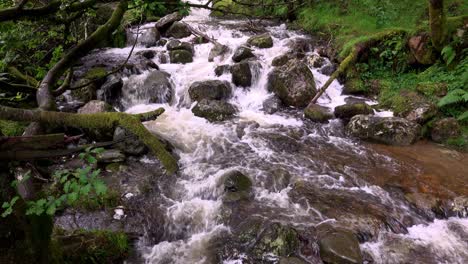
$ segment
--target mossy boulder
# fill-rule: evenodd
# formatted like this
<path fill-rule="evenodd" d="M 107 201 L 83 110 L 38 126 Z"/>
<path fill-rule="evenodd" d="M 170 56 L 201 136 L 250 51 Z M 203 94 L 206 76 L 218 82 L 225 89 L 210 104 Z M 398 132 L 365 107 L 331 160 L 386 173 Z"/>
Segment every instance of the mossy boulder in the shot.
<path fill-rule="evenodd" d="M 292 57 L 288 54 L 285 54 L 278 56 L 274 58 L 272 62 L 272 66 L 279 67 L 284 65 L 288 63 L 288 61 L 292 59 Z"/>
<path fill-rule="evenodd" d="M 319 123 L 325 123 L 329 120 L 334 118 L 334 116 L 330 109 L 326 107 L 314 104 L 310 104 L 305 108 L 304 113 L 304 115 L 306 118 Z"/>
<path fill-rule="evenodd" d="M 381 117 L 365 115 L 356 115 L 351 119 L 346 128 L 351 135 L 361 139 L 374 141 L 390 145 L 410 145 L 420 138 L 421 130 L 421 126 L 416 123 L 403 118 L 395 117 Z"/>
<path fill-rule="evenodd" d="M 114 132 L 113 139 L 114 141 L 119 142 L 113 146 L 126 154 L 133 155 L 137 156 L 145 154 L 148 150 L 145 144 L 138 139 L 135 135 L 125 129 L 121 127 L 117 127 Z"/>
<path fill-rule="evenodd" d="M 266 33 L 263 34 L 254 36 L 253 36 L 248 39 L 247 42 L 248 45 L 263 49 L 265 48 L 269 48 L 273 47 L 273 40 L 270 34 Z"/>
<path fill-rule="evenodd" d="M 86 103 L 97 98 L 97 90 L 98 88 L 96 84 L 88 79 L 81 79 L 75 83 L 74 86 L 85 86 L 79 89 L 75 89 L 71 91 L 71 95 L 74 99 L 84 103 Z"/>
<path fill-rule="evenodd" d="M 174 22 L 167 31 L 166 34 L 168 37 L 172 37 L 178 39 L 185 38 L 191 36 L 192 33 L 191 32 L 187 26 L 186 24 L 176 21 L 178 22 Z"/>
<path fill-rule="evenodd" d="M 438 109 L 436 105 L 430 100 L 428 98 L 413 91 L 402 90 L 394 99 L 396 103 L 395 114 L 398 116 L 403 117 L 411 121 L 416 122 L 420 124 L 424 124 L 424 123 L 432 118 L 438 113 Z"/>
<path fill-rule="evenodd" d="M 312 73 L 306 64 L 298 60 L 290 60 L 287 64 L 276 68 L 268 75 L 268 82 L 267 86 L 268 90 L 276 94 L 286 106 L 304 107 L 308 105 L 317 92 L 314 77 Z"/>
<path fill-rule="evenodd" d="M 461 128 L 459 124 L 455 118 L 445 118 L 437 121 L 433 124 L 431 132 L 431 139 L 436 142 L 440 143 L 444 143 L 448 140 L 456 138 L 460 136 L 461 134 Z"/>
<path fill-rule="evenodd" d="M 213 62 L 216 57 L 224 57 L 228 52 L 229 54 L 230 49 L 228 46 L 219 44 L 217 44 L 213 46 L 213 47 L 210 51 L 208 59 L 209 62 Z"/>
<path fill-rule="evenodd" d="M 277 223 L 273 223 L 266 227 L 261 234 L 256 234 L 260 236 L 260 237 L 256 242 L 252 249 L 252 255 L 254 259 L 259 260 L 263 260 L 267 254 L 272 254 L 279 257 L 288 257 L 295 254 L 299 249 L 300 243 L 297 232 L 294 228 Z"/>
<path fill-rule="evenodd" d="M 262 105 L 262 110 L 268 114 L 273 114 L 277 112 L 282 106 L 282 102 L 281 101 L 277 96 L 273 95 L 265 100 Z"/>
<path fill-rule="evenodd" d="M 245 46 L 241 46 L 237 48 L 232 58 L 233 61 L 236 62 L 240 62 L 247 59 L 252 58 L 256 57 L 255 56 L 250 48 L 249 48 Z"/>
<path fill-rule="evenodd" d="M 343 94 L 350 95 L 363 95 L 367 94 L 368 90 L 366 86 L 363 81 L 359 78 L 354 78 L 347 80 L 344 85 Z"/>
<path fill-rule="evenodd" d="M 223 199 L 224 202 L 233 202 L 241 200 L 247 200 L 251 198 L 252 192 L 252 183 L 251 179 L 239 171 L 235 170 L 226 173 L 222 177 L 224 184 L 224 191 L 225 193 Z"/>
<path fill-rule="evenodd" d="M 180 49 L 182 50 L 174 50 L 170 51 L 170 59 L 171 63 L 178 64 L 184 64 L 193 62 L 193 55 L 190 51 L 184 50 Z"/>
<path fill-rule="evenodd" d="M 84 78 L 91 80 L 95 80 L 99 79 L 104 78 L 107 74 L 106 68 L 102 67 L 96 67 L 91 69 L 85 74 Z"/>
<path fill-rule="evenodd" d="M 120 150 L 116 149 L 108 149 L 110 150 L 105 150 L 101 153 L 99 153 L 96 157 L 98 162 L 101 163 L 119 163 L 125 161 L 125 156 Z"/>
<path fill-rule="evenodd" d="M 236 107 L 224 101 L 212 100 L 203 99 L 197 103 L 197 104 L 192 110 L 195 116 L 201 117 L 213 122 L 219 121 L 223 121 L 229 119 L 233 117 L 237 111 Z"/>
<path fill-rule="evenodd" d="M 428 97 L 442 97 L 446 95 L 447 94 L 448 84 L 444 83 L 423 82 L 418 84 L 417 83 L 416 89 L 418 92 Z"/>
<path fill-rule="evenodd" d="M 243 61 L 235 64 L 230 67 L 230 71 L 232 75 L 232 81 L 236 86 L 245 87 L 250 87 L 252 83 L 252 77 L 253 75 L 251 67 L 252 67 L 252 63 L 248 61 Z"/>
<path fill-rule="evenodd" d="M 191 52 L 192 54 L 194 53 L 194 49 L 193 45 L 187 42 L 181 42 L 178 40 L 170 40 L 167 44 L 166 48 L 170 51 L 177 50 L 185 50 Z"/>
<path fill-rule="evenodd" d="M 230 83 L 226 81 L 214 80 L 203 81 L 195 82 L 191 85 L 188 91 L 190 96 L 191 100 L 195 101 L 199 101 L 203 99 L 214 100 L 220 100 L 229 98 L 231 96 L 232 90 Z"/>
<path fill-rule="evenodd" d="M 430 35 L 425 33 L 426 34 L 422 34 L 415 36 L 411 37 L 408 42 L 409 47 L 412 55 L 417 63 L 424 65 L 431 65 L 435 63 L 437 59 L 437 53 L 432 46 Z"/>
<path fill-rule="evenodd" d="M 355 102 L 357 103 L 348 103 L 344 105 L 338 106 L 335 108 L 334 113 L 337 118 L 345 119 L 346 120 L 352 118 L 353 116 L 360 115 L 369 115 L 373 114 L 373 109 L 368 104 L 360 102 Z"/>
<path fill-rule="evenodd" d="M 160 32 L 164 32 L 170 28 L 176 21 L 180 21 L 183 17 L 179 12 L 174 12 L 163 17 L 156 22 L 155 26 Z"/>
<path fill-rule="evenodd" d="M 318 233 L 318 241 L 320 252 L 320 256 L 323 262 L 329 264 L 358 264 L 363 263 L 363 258 L 360 250 L 358 238 L 350 231 L 342 228 L 335 228 L 330 225 L 326 224 L 322 224 L 317 227 Z"/>

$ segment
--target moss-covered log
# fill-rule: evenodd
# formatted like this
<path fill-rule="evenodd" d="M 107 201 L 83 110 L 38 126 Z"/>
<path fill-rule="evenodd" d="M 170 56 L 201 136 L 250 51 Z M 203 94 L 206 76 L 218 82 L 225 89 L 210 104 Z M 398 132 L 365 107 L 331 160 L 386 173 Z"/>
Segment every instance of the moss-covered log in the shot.
<path fill-rule="evenodd" d="M 162 114 L 163 109 L 159 109 L 145 114 L 132 115 L 124 113 L 111 113 L 79 114 L 49 111 L 27 110 L 0 106 L 0 119 L 35 122 L 42 123 L 54 126 L 65 126 L 78 128 L 95 129 L 113 129 L 119 126 L 124 128 L 132 133 L 140 139 L 161 162 L 169 174 L 175 173 L 178 169 L 177 160 L 165 149 L 165 145 L 158 140 L 154 135 L 149 132 L 141 122 L 152 119 Z"/>
<path fill-rule="evenodd" d="M 433 45 L 436 50 L 441 51 L 446 44 L 447 40 L 447 22 L 446 15 L 444 7 L 444 0 L 429 0 L 429 15 L 430 21 L 429 21 L 431 32 L 431 36 Z"/>

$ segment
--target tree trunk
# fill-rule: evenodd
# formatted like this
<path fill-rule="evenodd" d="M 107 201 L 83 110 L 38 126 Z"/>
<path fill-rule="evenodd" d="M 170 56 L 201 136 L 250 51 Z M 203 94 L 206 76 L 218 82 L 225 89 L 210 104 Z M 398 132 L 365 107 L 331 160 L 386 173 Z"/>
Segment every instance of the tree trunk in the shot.
<path fill-rule="evenodd" d="M 434 47 L 437 51 L 441 51 L 446 44 L 447 40 L 447 21 L 444 6 L 444 0 L 429 0 L 429 10 L 430 26 L 432 41 Z"/>

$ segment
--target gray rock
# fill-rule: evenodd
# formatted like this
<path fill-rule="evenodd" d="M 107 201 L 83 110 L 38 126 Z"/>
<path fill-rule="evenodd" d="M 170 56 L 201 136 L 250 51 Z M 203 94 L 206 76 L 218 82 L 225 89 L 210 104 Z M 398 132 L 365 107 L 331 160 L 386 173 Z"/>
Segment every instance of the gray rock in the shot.
<path fill-rule="evenodd" d="M 336 66 L 333 64 L 329 64 L 327 65 L 326 65 L 320 69 L 319 68 L 319 72 L 325 75 L 329 76 L 333 74 L 336 70 Z"/>
<path fill-rule="evenodd" d="M 161 37 L 161 35 L 158 29 L 156 28 L 151 28 L 146 30 L 139 36 L 138 40 L 138 44 L 142 46 L 148 47 L 152 47 L 156 45 L 157 41 L 159 41 Z M 131 41 L 130 43 L 133 45 L 133 44 Z"/>
<path fill-rule="evenodd" d="M 214 100 L 220 100 L 230 98 L 232 90 L 231 86 L 228 82 L 224 81 L 214 80 L 209 80 L 207 81 L 202 81 L 193 83 L 188 90 L 190 97 L 193 101 L 199 101 L 203 99 Z"/>
<path fill-rule="evenodd" d="M 78 113 L 83 114 L 101 113 L 106 112 L 112 112 L 114 111 L 111 105 L 110 105 L 105 102 L 97 100 L 92 100 L 78 110 Z"/>
<path fill-rule="evenodd" d="M 322 106 L 314 104 L 309 104 L 304 111 L 304 116 L 308 119 L 309 119 L 315 122 L 323 123 L 328 122 L 328 120 L 332 119 L 335 117 L 334 116 L 330 109 L 327 107 Z"/>
<path fill-rule="evenodd" d="M 153 59 L 156 55 L 156 51 L 152 50 L 143 50 L 135 53 L 136 55 L 140 55 L 148 59 Z"/>
<path fill-rule="evenodd" d="M 112 105 L 116 105 L 120 99 L 122 95 L 122 91 L 123 83 L 122 79 L 119 74 L 114 74 L 109 76 L 108 76 L 107 80 L 101 87 L 97 92 L 97 99 L 108 103 Z"/>
<path fill-rule="evenodd" d="M 232 58 L 234 62 L 240 62 L 246 59 L 253 58 L 255 57 L 251 49 L 245 46 L 241 46 L 237 48 Z"/>
<path fill-rule="evenodd" d="M 252 194 L 252 183 L 251 179 L 240 172 L 236 170 L 225 173 L 222 177 L 224 181 L 224 191 L 225 193 L 223 199 L 224 202 L 233 202 L 245 199 L 250 199 Z"/>
<path fill-rule="evenodd" d="M 306 53 L 312 51 L 312 41 L 311 39 L 303 38 L 298 38 L 291 40 L 288 44 L 289 49 L 297 53 Z"/>
<path fill-rule="evenodd" d="M 167 31 L 166 34 L 168 37 L 172 37 L 178 39 L 189 37 L 192 34 L 188 27 L 184 23 L 178 22 L 174 22 Z"/>
<path fill-rule="evenodd" d="M 274 58 L 272 62 L 272 66 L 279 67 L 284 65 L 288 63 L 288 61 L 292 59 L 292 57 L 288 54 L 285 54 L 278 56 Z"/>
<path fill-rule="evenodd" d="M 288 106 L 303 107 L 307 105 L 317 92 L 314 77 L 309 68 L 301 61 L 295 59 L 289 61 L 287 64 L 276 68 L 268 75 L 268 90 L 275 93 L 280 98 L 284 105 Z"/>
<path fill-rule="evenodd" d="M 350 231 L 345 229 L 339 228 L 334 228 L 326 224 L 322 224 L 317 227 L 319 235 L 319 241 L 320 257 L 324 263 L 333 264 L 359 264 L 363 263 L 363 258 L 360 249 L 358 240 L 354 234 Z"/>
<path fill-rule="evenodd" d="M 230 72 L 230 66 L 228 65 L 220 65 L 215 68 L 215 75 L 219 77 L 220 76 L 226 73 Z"/>
<path fill-rule="evenodd" d="M 166 45 L 168 41 L 169 40 L 163 39 L 159 39 L 161 40 L 157 41 L 156 46 L 160 46 L 161 47 Z"/>
<path fill-rule="evenodd" d="M 434 117 L 438 112 L 437 106 L 426 97 L 416 92 L 412 91 L 402 90 L 399 95 L 404 103 L 402 103 L 403 109 L 399 109 L 395 112 L 397 116 L 403 117 L 411 121 L 416 122 L 422 125 L 427 121 Z"/>
<path fill-rule="evenodd" d="M 247 61 L 242 61 L 244 62 L 237 63 L 231 66 L 230 70 L 232 74 L 232 82 L 237 86 L 243 87 L 247 87 L 251 86 L 252 82 L 252 73 L 249 62 Z"/>
<path fill-rule="evenodd" d="M 461 135 L 461 128 L 459 124 L 455 118 L 446 118 L 438 120 L 434 123 L 431 132 L 431 139 L 436 142 L 441 143 L 445 143 L 448 139 L 455 138 Z"/>
<path fill-rule="evenodd" d="M 213 122 L 219 121 L 223 121 L 233 117 L 238 110 L 232 105 L 228 103 L 223 101 L 213 100 L 208 100 L 204 99 L 197 103 L 197 104 L 192 110 L 195 116 L 201 117 Z"/>
<path fill-rule="evenodd" d="M 180 21 L 183 17 L 179 12 L 175 12 L 165 16 L 158 21 L 156 22 L 155 27 L 162 32 L 166 31 L 170 26 L 177 21 Z"/>
<path fill-rule="evenodd" d="M 113 140 L 118 141 L 123 140 L 113 146 L 117 148 L 117 149 L 125 153 L 126 154 L 138 156 L 145 154 L 148 150 L 145 144 L 140 141 L 137 137 L 130 132 L 121 127 L 117 127 L 114 132 Z"/>
<path fill-rule="evenodd" d="M 349 119 L 356 115 L 369 115 L 373 114 L 373 110 L 368 104 L 364 103 L 358 103 L 348 103 L 344 105 L 338 106 L 335 108 L 334 113 L 337 118 L 344 119 Z"/>
<path fill-rule="evenodd" d="M 370 140 L 390 145 L 410 145 L 420 138 L 421 126 L 406 119 L 397 117 L 382 117 L 363 115 L 358 115 L 353 117 L 347 125 L 347 131 L 353 136 L 366 140 Z"/>
<path fill-rule="evenodd" d="M 176 50 L 185 50 L 191 52 L 193 55 L 194 51 L 193 45 L 187 42 L 181 42 L 178 40 L 170 40 L 167 44 L 167 50 L 171 51 Z"/>
<path fill-rule="evenodd" d="M 172 50 L 174 51 L 170 51 L 170 59 L 171 63 L 178 64 L 184 64 L 193 62 L 193 54 L 190 52 L 186 50 Z"/>
<path fill-rule="evenodd" d="M 210 51 L 208 60 L 209 62 L 213 62 L 215 58 L 219 56 L 223 56 L 227 54 L 230 50 L 228 46 L 224 45 L 214 45 L 212 49 Z"/>
<path fill-rule="evenodd" d="M 259 35 L 257 35 L 252 37 L 247 40 L 247 44 L 260 48 L 269 48 L 273 47 L 273 40 L 270 34 L 266 33 L 263 34 Z"/>
<path fill-rule="evenodd" d="M 263 107 L 263 111 L 268 114 L 273 114 L 277 112 L 282 106 L 282 103 L 280 99 L 276 96 L 271 96 L 264 101 L 262 105 Z"/>
<path fill-rule="evenodd" d="M 142 83 L 141 77 L 137 75 L 135 76 L 131 76 L 127 82 L 125 88 L 126 92 L 133 95 L 137 99 L 144 100 L 150 103 L 164 103 L 171 102 L 173 94 L 173 86 L 170 80 L 170 75 L 165 72 L 156 70 L 149 73 L 146 77 Z"/>
<path fill-rule="evenodd" d="M 117 163 L 125 161 L 125 155 L 119 150 L 113 149 L 109 149 L 111 150 L 104 150 L 101 154 L 100 152 L 97 156 L 98 163 Z"/>

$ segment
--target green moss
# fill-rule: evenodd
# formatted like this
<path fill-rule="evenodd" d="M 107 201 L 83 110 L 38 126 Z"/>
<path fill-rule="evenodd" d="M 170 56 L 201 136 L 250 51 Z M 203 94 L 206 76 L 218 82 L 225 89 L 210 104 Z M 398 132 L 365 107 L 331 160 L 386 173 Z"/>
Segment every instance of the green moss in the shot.
<path fill-rule="evenodd" d="M 107 74 L 107 72 L 105 68 L 101 67 L 95 67 L 88 71 L 85 75 L 85 79 L 92 80 L 93 80 L 105 77 Z"/>
<path fill-rule="evenodd" d="M 27 125 L 27 123 L 23 122 L 18 122 L 6 120 L 0 120 L 0 137 L 1 135 L 8 136 L 21 136 L 25 129 Z"/>

